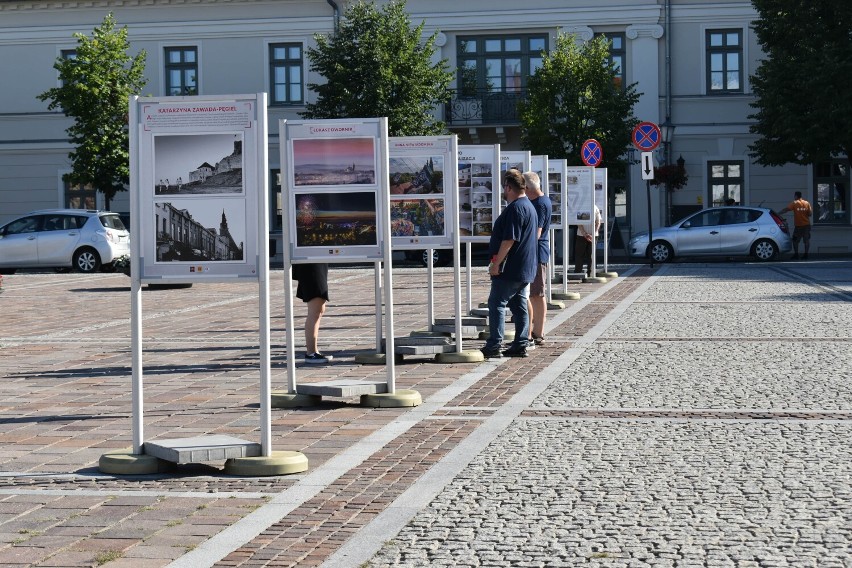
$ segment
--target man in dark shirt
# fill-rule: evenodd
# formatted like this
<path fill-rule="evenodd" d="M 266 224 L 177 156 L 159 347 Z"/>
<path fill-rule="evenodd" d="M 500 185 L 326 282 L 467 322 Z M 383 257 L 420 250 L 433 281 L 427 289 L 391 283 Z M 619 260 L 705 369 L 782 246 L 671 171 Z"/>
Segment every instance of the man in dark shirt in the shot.
<path fill-rule="evenodd" d="M 530 323 L 528 309 L 529 285 L 535 278 L 538 261 L 537 252 L 537 239 L 538 235 L 537 212 L 526 195 L 524 178 L 519 170 L 511 169 L 504 174 L 503 187 L 508 204 L 494 223 L 489 245 L 491 286 L 488 302 L 490 336 L 481 350 L 486 358 L 498 358 L 502 356 L 526 357 Z M 507 305 L 511 311 L 515 325 L 515 338 L 509 348 L 501 352 L 505 325 L 505 312 Z"/>

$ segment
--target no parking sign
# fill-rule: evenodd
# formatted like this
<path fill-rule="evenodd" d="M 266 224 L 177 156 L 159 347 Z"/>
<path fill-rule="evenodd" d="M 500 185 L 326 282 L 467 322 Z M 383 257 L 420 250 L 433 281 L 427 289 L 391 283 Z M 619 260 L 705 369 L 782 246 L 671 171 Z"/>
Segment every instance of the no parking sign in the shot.
<path fill-rule="evenodd" d="M 595 167 L 599 165 L 602 161 L 603 157 L 602 147 L 598 141 L 594 139 L 588 139 L 583 144 L 581 150 L 581 158 L 584 164 L 588 166 Z"/>

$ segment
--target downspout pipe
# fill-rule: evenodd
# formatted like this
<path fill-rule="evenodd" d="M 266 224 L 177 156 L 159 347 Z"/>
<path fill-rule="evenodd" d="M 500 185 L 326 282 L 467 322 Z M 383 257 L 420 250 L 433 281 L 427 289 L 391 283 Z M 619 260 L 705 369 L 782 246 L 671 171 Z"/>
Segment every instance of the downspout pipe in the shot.
<path fill-rule="evenodd" d="M 337 35 L 339 28 L 340 15 L 340 11 L 338 6 L 334 0 L 327 0 L 327 3 L 333 8 L 334 30 L 335 35 Z"/>
<path fill-rule="evenodd" d="M 665 60 L 664 65 L 665 81 L 664 92 L 665 102 L 665 124 L 672 125 L 671 117 L 672 113 L 672 82 L 671 59 L 672 36 L 671 31 L 671 0 L 665 0 Z M 667 226 L 671 221 L 671 193 L 667 184 L 665 191 L 665 220 Z M 665 146 L 665 165 L 671 164 L 672 153 L 671 140 Z"/>

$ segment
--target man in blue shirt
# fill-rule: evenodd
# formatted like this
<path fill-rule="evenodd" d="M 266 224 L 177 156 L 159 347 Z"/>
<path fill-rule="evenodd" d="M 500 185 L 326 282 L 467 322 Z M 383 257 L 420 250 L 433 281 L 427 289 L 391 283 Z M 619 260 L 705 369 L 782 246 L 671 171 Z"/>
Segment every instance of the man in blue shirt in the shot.
<path fill-rule="evenodd" d="M 502 184 L 508 206 L 501 212 L 494 224 L 489 244 L 491 287 L 488 302 L 490 336 L 481 350 L 486 358 L 498 358 L 502 356 L 526 357 L 530 323 L 528 309 L 529 285 L 535 278 L 538 261 L 537 252 L 537 212 L 526 195 L 524 178 L 518 170 L 510 169 L 504 175 Z M 515 325 L 515 339 L 509 347 L 501 352 L 505 325 L 505 313 L 507 305 L 511 311 Z"/>

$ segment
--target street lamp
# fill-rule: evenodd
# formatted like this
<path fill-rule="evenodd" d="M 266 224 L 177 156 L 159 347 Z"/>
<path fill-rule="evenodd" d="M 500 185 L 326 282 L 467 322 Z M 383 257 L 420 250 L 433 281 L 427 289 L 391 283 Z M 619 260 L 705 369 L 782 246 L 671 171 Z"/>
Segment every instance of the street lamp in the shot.
<path fill-rule="evenodd" d="M 664 122 L 660 125 L 660 129 L 662 137 L 663 153 L 663 162 L 667 167 L 671 161 L 671 143 L 675 127 L 668 116 L 667 116 Z M 667 227 L 671 222 L 671 192 L 670 183 L 667 177 L 665 184 L 665 197 L 664 201 L 665 205 L 665 223 Z"/>

